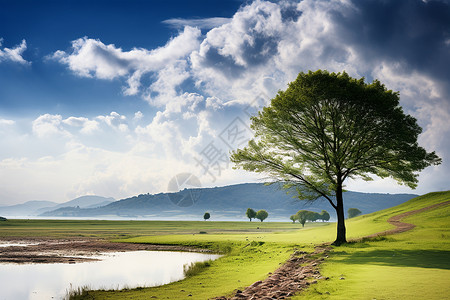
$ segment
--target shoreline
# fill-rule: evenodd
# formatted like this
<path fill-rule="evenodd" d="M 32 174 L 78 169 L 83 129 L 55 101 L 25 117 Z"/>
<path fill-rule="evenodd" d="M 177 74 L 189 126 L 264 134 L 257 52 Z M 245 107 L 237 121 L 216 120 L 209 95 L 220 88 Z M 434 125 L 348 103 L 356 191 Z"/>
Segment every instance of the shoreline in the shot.
<path fill-rule="evenodd" d="M 69 238 L 59 239 L 55 238 L 10 237 L 6 238 L 0 238 L 0 244 L 13 244 L 13 245 L 0 247 L 0 263 L 24 264 L 31 263 L 43 264 L 54 263 L 70 263 L 68 264 L 102 260 L 97 257 L 103 253 L 137 251 L 176 251 L 189 252 L 210 253 L 211 250 L 175 245 L 140 244 L 130 243 L 112 242 L 100 239 L 78 238 Z"/>

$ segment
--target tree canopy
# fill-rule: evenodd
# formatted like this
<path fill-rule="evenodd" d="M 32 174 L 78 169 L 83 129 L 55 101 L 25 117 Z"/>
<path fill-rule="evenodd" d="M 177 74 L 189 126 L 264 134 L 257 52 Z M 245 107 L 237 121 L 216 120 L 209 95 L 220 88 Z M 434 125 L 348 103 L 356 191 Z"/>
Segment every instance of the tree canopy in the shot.
<path fill-rule="evenodd" d="M 347 212 L 348 216 L 348 218 L 352 218 L 357 216 L 361 214 L 362 213 L 359 209 L 355 208 L 349 208 Z"/>
<path fill-rule="evenodd" d="M 302 226 L 303 227 L 307 220 L 309 213 L 309 211 L 305 210 L 299 210 L 296 214 L 296 218 Z"/>
<path fill-rule="evenodd" d="M 418 172 L 428 166 L 440 164 L 441 159 L 433 152 L 428 152 L 418 145 L 417 139 L 422 130 L 414 117 L 405 114 L 399 104 L 399 94 L 388 89 L 377 80 L 367 84 L 364 79 L 353 79 L 346 73 L 332 73 L 320 71 L 299 74 L 296 80 L 290 83 L 286 91 L 279 91 L 271 103 L 251 119 L 251 127 L 255 133 L 254 139 L 250 140 L 247 147 L 234 151 L 230 159 L 239 167 L 246 170 L 267 174 L 272 180 L 285 183 L 285 187 L 295 187 L 300 200 L 315 200 L 323 196 L 336 211 L 338 220 L 335 246 L 346 242 L 343 197 L 344 182 L 349 178 L 360 178 L 367 181 L 372 180 L 371 175 L 376 175 L 382 178 L 391 177 L 399 183 L 415 188 L 418 182 Z"/>
<path fill-rule="evenodd" d="M 268 212 L 265 210 L 260 210 L 256 212 L 256 216 L 254 216 L 262 222 L 268 217 Z"/>
<path fill-rule="evenodd" d="M 330 219 L 330 215 L 326 210 L 322 210 L 320 215 L 320 219 L 323 221 L 329 221 Z"/>
<path fill-rule="evenodd" d="M 210 213 L 209 212 L 205 212 L 204 216 L 203 217 L 205 221 L 209 219 L 210 219 Z"/>
<path fill-rule="evenodd" d="M 256 217 L 256 211 L 252 210 L 254 209 L 248 208 L 246 212 L 246 215 L 249 219 L 251 223 L 251 220 Z"/>

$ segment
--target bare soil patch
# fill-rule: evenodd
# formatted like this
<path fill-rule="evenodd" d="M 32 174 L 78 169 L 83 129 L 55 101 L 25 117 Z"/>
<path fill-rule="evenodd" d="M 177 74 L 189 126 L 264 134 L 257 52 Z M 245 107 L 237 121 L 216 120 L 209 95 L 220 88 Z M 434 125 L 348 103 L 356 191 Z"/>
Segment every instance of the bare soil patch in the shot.
<path fill-rule="evenodd" d="M 154 245 L 144 244 L 116 243 L 95 239 L 70 239 L 20 238 L 15 239 L 10 238 L 6 239 L 0 239 L 1 243 L 22 244 L 30 244 L 32 245 L 0 247 L 0 263 L 15 263 L 19 264 L 28 263 L 75 263 L 99 260 L 97 257 L 103 253 L 131 251 L 147 250 L 160 251 L 184 251 L 207 252 L 209 250 L 191 248 L 182 246 L 170 245 Z"/>

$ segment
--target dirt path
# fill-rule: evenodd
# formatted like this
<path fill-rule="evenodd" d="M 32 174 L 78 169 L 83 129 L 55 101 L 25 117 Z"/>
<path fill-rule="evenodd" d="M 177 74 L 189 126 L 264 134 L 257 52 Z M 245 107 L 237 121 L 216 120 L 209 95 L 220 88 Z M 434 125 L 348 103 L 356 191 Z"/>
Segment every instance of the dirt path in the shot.
<path fill-rule="evenodd" d="M 242 290 L 235 291 L 234 295 L 230 297 L 222 297 L 214 298 L 218 300 L 262 299 L 287 299 L 312 284 L 317 283 L 317 280 L 323 279 L 327 280 L 328 278 L 321 275 L 318 268 L 327 256 L 328 252 L 332 249 L 327 243 L 316 247 L 314 252 L 309 254 L 297 251 L 279 268 L 267 278 L 263 281 L 258 281 Z M 373 234 L 366 237 L 368 238 L 400 233 L 413 229 L 416 225 L 402 222 L 401 219 L 422 212 L 449 205 L 450 201 L 436 204 L 424 208 L 403 213 L 392 217 L 386 221 L 395 226 L 396 228 Z"/>
<path fill-rule="evenodd" d="M 405 232 L 414 228 L 416 225 L 408 223 L 402 222 L 400 221 L 404 218 L 416 214 L 434 209 L 448 205 L 450 205 L 450 200 L 445 202 L 439 203 L 429 206 L 416 210 L 406 212 L 392 217 L 387 220 L 389 224 L 396 226 L 396 228 L 380 232 L 367 236 L 365 238 L 370 238 L 380 236 L 395 234 Z"/>
<path fill-rule="evenodd" d="M 308 253 L 300 251 L 295 251 L 288 260 L 280 267 L 272 273 L 271 272 L 269 277 L 262 281 L 258 281 L 243 290 L 236 290 L 233 297 L 222 297 L 214 298 L 218 300 L 259 299 L 286 299 L 292 296 L 300 290 L 304 289 L 310 285 L 316 283 L 320 279 L 329 279 L 321 277 L 319 270 L 320 263 L 327 257 L 327 253 L 332 249 L 327 245 L 316 246 L 314 253 Z"/>

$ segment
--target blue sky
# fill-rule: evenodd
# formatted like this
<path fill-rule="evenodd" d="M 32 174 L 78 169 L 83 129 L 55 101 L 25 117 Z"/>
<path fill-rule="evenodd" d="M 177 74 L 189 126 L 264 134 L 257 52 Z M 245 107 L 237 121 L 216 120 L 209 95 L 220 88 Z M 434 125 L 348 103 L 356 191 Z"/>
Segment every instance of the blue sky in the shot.
<path fill-rule="evenodd" d="M 248 117 L 264 105 L 301 71 L 324 69 L 337 72 L 344 70 L 354 77 L 364 77 L 369 81 L 378 78 L 389 88 L 400 92 L 402 105 L 406 112 L 417 118 L 424 131 L 419 140 L 429 151 L 436 150 L 445 162 L 440 166 L 427 168 L 421 175 L 418 189 L 413 191 L 390 180 L 358 181 L 348 182 L 348 189 L 372 192 L 412 192 L 421 193 L 449 189 L 450 127 L 450 1 L 375 1 L 343 1 L 333 0 L 275 1 L 11 1 L 0 0 L 0 196 L 0 206 L 34 200 L 48 200 L 60 202 L 88 194 L 120 198 L 148 192 L 155 193 L 167 191 L 170 180 L 178 173 L 190 173 L 198 177 L 204 187 L 259 180 L 258 176 L 233 169 L 227 157 L 229 151 L 243 145 L 251 136 Z"/>
<path fill-rule="evenodd" d="M 2 8 L 0 12 L 0 36 L 3 40 L 3 47 L 13 47 L 26 39 L 27 49 L 22 55 L 25 60 L 32 62 L 32 66 L 21 68 L 11 64 L 2 64 L 0 75 L 2 86 L 1 95 L 1 112 L 20 115 L 31 113 L 89 113 L 93 115 L 97 113 L 121 109 L 131 112 L 142 100 L 138 97 L 123 99 L 120 82 L 116 81 L 100 81 L 82 80 L 65 71 L 65 67 L 55 62 L 50 62 L 44 58 L 56 50 L 70 48 L 71 42 L 81 37 L 88 37 L 101 40 L 104 44 L 115 44 L 126 51 L 135 48 L 153 49 L 165 45 L 169 38 L 177 35 L 179 29 L 162 23 L 173 18 L 189 18 L 196 19 L 212 17 L 231 17 L 239 7 L 242 2 L 232 0 L 215 2 L 207 1 L 49 1 L 17 1 L 0 1 Z"/>

